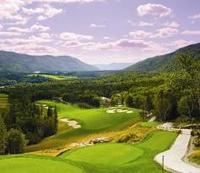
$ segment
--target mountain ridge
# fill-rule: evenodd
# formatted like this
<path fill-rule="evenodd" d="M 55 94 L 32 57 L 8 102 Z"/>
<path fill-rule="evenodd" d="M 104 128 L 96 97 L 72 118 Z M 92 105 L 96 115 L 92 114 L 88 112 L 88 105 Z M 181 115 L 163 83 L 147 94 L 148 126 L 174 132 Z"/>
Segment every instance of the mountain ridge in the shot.
<path fill-rule="evenodd" d="M 191 53 L 193 54 L 195 58 L 200 59 L 200 43 L 195 43 L 197 44 L 193 44 L 177 49 L 177 50 L 170 53 L 169 53 L 162 55 L 156 56 L 149 58 L 148 58 L 144 60 L 134 64 L 124 69 L 125 71 L 129 71 L 146 72 L 150 72 L 166 70 L 172 68 L 169 66 L 173 66 L 173 61 L 175 58 L 177 54 L 184 53 Z"/>
<path fill-rule="evenodd" d="M 0 72 L 6 71 L 15 72 L 32 73 L 36 71 L 43 72 L 61 72 L 82 71 L 89 71 L 98 70 L 97 68 L 91 65 L 85 63 L 76 58 L 69 56 L 62 56 L 42 55 L 35 55 L 23 54 L 14 52 L 4 51 L 0 50 Z"/>

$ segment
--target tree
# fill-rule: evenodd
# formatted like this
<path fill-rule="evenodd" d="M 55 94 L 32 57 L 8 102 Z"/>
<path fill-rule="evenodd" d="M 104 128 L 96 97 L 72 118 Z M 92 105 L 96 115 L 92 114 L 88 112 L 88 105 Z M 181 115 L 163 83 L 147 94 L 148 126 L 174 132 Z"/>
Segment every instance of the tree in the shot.
<path fill-rule="evenodd" d="M 11 129 L 8 131 L 7 140 L 7 152 L 11 154 L 15 154 L 22 153 L 24 150 L 24 148 L 26 144 L 25 135 L 20 131 L 16 129 Z"/>
<path fill-rule="evenodd" d="M 189 53 L 181 53 L 183 54 L 178 54 L 175 60 L 176 68 L 177 70 L 173 74 L 171 78 L 170 79 L 170 86 L 174 91 L 174 92 L 180 99 L 182 95 L 186 95 L 190 97 L 186 98 L 182 98 L 180 101 L 179 106 L 181 110 L 185 109 L 190 114 L 188 111 L 192 111 L 190 110 L 194 108 L 194 106 L 197 106 L 197 110 L 200 110 L 200 62 L 193 54 Z M 200 117 L 200 111 L 197 111 L 196 117 Z M 183 108 L 183 105 L 187 107 Z M 184 112 L 180 111 L 178 111 L 182 113 Z M 186 113 L 185 110 L 184 113 Z M 189 110 L 188 108 L 189 105 Z M 193 115 L 188 115 L 191 116 Z"/>
<path fill-rule="evenodd" d="M 6 136 L 7 132 L 5 124 L 2 117 L 0 115 L 0 155 L 5 154 L 6 144 Z"/>
<path fill-rule="evenodd" d="M 147 112 L 150 112 L 153 108 L 152 97 L 151 99 L 150 95 L 147 95 L 144 100 L 144 107 Z"/>
<path fill-rule="evenodd" d="M 197 102 L 198 101 L 193 100 L 192 96 L 185 96 L 181 97 L 181 98 L 178 103 L 178 111 L 180 115 L 188 116 L 189 118 L 196 117 L 197 114 L 198 116 L 199 112 Z"/>
<path fill-rule="evenodd" d="M 154 113 L 157 117 L 160 120 L 165 121 L 170 120 L 176 118 L 177 114 L 177 108 L 176 99 L 170 91 L 160 91 L 157 95 L 154 104 Z"/>
<path fill-rule="evenodd" d="M 133 98 L 133 96 L 129 94 L 128 94 L 125 99 L 125 102 L 126 106 L 130 107 L 134 107 Z"/>

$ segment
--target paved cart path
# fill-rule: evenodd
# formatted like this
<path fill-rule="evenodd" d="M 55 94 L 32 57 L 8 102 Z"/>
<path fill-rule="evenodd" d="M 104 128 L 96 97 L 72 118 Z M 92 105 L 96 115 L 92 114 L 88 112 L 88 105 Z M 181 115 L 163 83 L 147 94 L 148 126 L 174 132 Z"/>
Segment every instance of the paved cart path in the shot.
<path fill-rule="evenodd" d="M 156 161 L 160 164 L 162 165 L 162 159 L 164 155 L 164 168 L 169 171 L 176 173 L 200 173 L 200 168 L 198 168 L 190 164 L 183 161 L 183 159 L 186 153 L 187 153 L 188 147 L 190 141 L 191 135 L 191 130 L 187 129 L 182 129 L 181 132 L 174 143 L 169 150 L 168 150 L 157 155 L 156 156 L 154 159 Z"/>

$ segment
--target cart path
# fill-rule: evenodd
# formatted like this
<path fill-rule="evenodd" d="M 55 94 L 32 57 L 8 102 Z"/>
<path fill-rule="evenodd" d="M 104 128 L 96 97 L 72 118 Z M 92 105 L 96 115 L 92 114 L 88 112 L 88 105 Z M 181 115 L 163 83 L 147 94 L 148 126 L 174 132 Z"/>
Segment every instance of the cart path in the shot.
<path fill-rule="evenodd" d="M 191 130 L 187 129 L 182 129 L 181 132 L 181 134 L 179 134 L 176 140 L 169 150 L 168 150 L 157 155 L 155 155 L 157 156 L 153 159 L 157 162 L 162 165 L 162 159 L 164 155 L 164 168 L 169 171 L 176 173 L 200 173 L 200 168 L 198 168 L 190 164 L 183 161 L 183 159 L 186 153 L 187 153 L 188 147 L 190 141 L 191 135 Z"/>

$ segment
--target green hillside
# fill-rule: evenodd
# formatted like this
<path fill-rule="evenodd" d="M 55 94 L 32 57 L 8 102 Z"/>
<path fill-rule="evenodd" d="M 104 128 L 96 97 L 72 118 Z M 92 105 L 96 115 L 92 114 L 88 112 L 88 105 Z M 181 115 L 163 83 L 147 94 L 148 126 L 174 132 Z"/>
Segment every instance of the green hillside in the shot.
<path fill-rule="evenodd" d="M 125 69 L 125 70 L 132 71 L 144 72 L 159 71 L 170 69 L 173 67 L 173 61 L 175 58 L 177 54 L 184 53 L 190 53 L 194 54 L 196 58 L 200 59 L 200 43 L 196 44 L 194 44 L 180 49 L 172 53 L 167 54 L 150 58 L 149 58 L 145 60 L 132 65 Z"/>
<path fill-rule="evenodd" d="M 89 65 L 75 58 L 68 56 L 52 56 L 48 55 L 42 56 L 33 56 L 24 54 L 20 54 L 12 52 L 0 51 L 0 72 L 8 71 L 11 72 L 15 72 L 30 73 L 38 71 L 41 72 L 61 72 L 82 71 L 90 71 L 97 70 L 97 68 L 91 65 Z"/>

